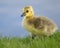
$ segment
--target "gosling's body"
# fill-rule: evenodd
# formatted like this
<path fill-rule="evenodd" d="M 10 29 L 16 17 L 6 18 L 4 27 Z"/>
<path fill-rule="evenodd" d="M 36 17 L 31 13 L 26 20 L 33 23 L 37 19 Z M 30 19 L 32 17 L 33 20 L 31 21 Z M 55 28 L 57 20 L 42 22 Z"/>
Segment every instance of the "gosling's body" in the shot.
<path fill-rule="evenodd" d="M 29 30 L 27 31 L 31 32 L 32 36 L 35 35 L 39 36 L 44 35 L 49 36 L 53 35 L 58 28 L 56 24 L 50 19 L 44 16 L 34 16 L 34 14 L 33 10 L 31 6 L 27 6 L 29 7 L 25 7 L 24 10 L 25 16 L 22 22 L 22 24 L 26 30 Z M 27 10 L 31 12 L 29 12 L 25 11 Z"/>

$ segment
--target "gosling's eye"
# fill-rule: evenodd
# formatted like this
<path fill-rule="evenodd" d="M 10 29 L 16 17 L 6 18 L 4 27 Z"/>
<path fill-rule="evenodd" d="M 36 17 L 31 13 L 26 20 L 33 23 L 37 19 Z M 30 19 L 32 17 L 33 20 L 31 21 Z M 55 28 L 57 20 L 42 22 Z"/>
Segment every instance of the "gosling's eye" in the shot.
<path fill-rule="evenodd" d="M 30 11 L 27 10 L 26 12 L 28 13 Z"/>

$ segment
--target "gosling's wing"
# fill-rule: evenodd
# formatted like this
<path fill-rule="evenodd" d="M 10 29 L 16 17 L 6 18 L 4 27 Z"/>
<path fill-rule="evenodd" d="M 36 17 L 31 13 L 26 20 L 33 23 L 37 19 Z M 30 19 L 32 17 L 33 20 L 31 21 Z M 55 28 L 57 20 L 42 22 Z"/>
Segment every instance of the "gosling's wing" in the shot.
<path fill-rule="evenodd" d="M 34 21 L 33 20 L 34 27 L 37 29 L 41 29 L 45 27 L 42 25 L 46 24 L 46 18 L 43 19 L 43 17 L 36 17 Z"/>
<path fill-rule="evenodd" d="M 46 25 L 47 26 L 55 26 L 55 23 L 50 19 L 46 17 L 42 16 L 38 17 L 35 17 L 32 22 L 35 28 L 38 29 L 44 29 Z"/>

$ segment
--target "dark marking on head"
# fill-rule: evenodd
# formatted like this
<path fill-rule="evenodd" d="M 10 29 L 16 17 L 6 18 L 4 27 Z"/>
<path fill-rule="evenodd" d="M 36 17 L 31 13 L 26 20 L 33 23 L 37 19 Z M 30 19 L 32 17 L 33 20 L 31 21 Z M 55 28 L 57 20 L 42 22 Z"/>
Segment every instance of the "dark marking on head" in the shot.
<path fill-rule="evenodd" d="M 30 8 L 28 7 L 23 8 L 26 10 Z"/>

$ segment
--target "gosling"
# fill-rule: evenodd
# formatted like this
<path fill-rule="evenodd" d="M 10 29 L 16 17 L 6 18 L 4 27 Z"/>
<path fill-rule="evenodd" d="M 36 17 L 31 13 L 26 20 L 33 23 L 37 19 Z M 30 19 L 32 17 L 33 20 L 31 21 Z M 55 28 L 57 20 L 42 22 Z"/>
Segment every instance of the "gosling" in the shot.
<path fill-rule="evenodd" d="M 23 17 L 24 15 L 24 18 L 22 22 L 23 27 L 31 33 L 32 37 L 36 36 L 40 37 L 38 36 L 50 36 L 54 34 L 58 28 L 56 24 L 50 19 L 44 16 L 35 16 L 34 13 L 32 6 L 27 6 L 22 9 L 23 10 L 23 14 L 20 16 Z"/>

